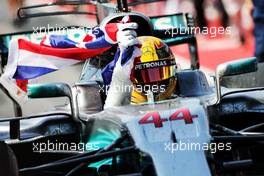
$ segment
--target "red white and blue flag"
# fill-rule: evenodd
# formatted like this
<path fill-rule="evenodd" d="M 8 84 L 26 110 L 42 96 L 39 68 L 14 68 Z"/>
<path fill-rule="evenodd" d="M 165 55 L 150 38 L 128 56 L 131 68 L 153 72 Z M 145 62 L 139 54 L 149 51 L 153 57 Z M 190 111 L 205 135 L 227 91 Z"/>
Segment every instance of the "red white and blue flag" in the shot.
<path fill-rule="evenodd" d="M 67 35 L 48 35 L 44 37 L 40 44 L 33 43 L 24 39 L 11 40 L 9 50 L 8 62 L 4 74 L 0 78 L 0 83 L 8 88 L 11 94 L 19 99 L 24 99 L 26 96 L 26 86 L 30 80 L 34 83 L 34 79 L 46 74 L 60 69 L 63 67 L 69 66 L 97 55 L 107 50 L 114 44 L 116 44 L 116 34 L 118 30 L 118 23 L 112 23 L 102 27 L 95 28 L 89 33 L 81 36 L 78 41 L 71 38 Z"/>

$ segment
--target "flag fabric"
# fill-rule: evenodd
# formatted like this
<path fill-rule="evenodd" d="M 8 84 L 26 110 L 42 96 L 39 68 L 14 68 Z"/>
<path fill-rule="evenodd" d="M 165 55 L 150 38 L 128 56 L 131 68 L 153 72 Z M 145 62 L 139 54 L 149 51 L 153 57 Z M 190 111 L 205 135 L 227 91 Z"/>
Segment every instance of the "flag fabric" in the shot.
<path fill-rule="evenodd" d="M 101 53 L 109 49 L 113 45 L 117 43 L 116 38 L 116 34 L 119 29 L 118 23 L 110 23 L 103 26 L 92 29 L 91 32 L 83 36 L 81 41 L 76 41 L 65 35 L 48 35 L 44 37 L 40 44 L 33 43 L 24 39 L 11 40 L 9 50 L 8 62 L 4 74 L 0 78 L 0 83 L 7 88 L 12 96 L 19 100 L 27 98 L 25 93 L 27 84 L 35 81 L 39 77 L 46 74 L 88 59 Z"/>
<path fill-rule="evenodd" d="M 115 67 L 116 63 L 119 58 L 121 53 L 120 49 L 118 49 L 116 53 L 113 61 L 112 61 L 108 64 L 106 66 L 102 71 L 102 75 L 104 83 L 104 85 L 109 85 L 110 85 L 112 78 L 113 71 Z M 122 52 L 121 59 L 121 64 L 123 65 L 127 63 L 130 59 L 134 59 L 132 58 L 134 51 L 134 46 L 131 46 L 127 48 Z M 106 87 L 108 86 L 104 86 Z"/>

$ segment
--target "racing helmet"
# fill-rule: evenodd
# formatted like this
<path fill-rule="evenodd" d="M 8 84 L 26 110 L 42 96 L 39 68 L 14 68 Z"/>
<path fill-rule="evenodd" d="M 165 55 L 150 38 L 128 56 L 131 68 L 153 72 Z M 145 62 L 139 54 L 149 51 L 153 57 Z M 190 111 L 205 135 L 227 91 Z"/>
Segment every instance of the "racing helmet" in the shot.
<path fill-rule="evenodd" d="M 140 103 L 149 101 L 149 95 L 153 96 L 152 97 L 153 101 L 157 101 L 164 100 L 170 98 L 173 94 L 175 90 L 176 86 L 176 79 L 175 75 L 176 69 L 176 63 L 175 58 L 172 52 L 166 43 L 165 43 L 160 39 L 155 37 L 149 36 L 142 36 L 138 38 L 141 43 L 141 50 L 142 54 L 141 57 L 135 58 L 134 65 L 131 75 L 131 80 L 133 84 L 133 89 L 131 97 L 131 103 Z"/>

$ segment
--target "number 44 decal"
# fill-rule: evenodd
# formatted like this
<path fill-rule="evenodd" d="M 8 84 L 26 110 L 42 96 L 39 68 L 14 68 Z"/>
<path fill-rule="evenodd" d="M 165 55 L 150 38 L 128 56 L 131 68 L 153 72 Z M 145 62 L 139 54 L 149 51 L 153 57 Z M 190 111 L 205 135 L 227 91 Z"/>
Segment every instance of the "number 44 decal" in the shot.
<path fill-rule="evenodd" d="M 151 112 L 147 114 L 143 117 L 140 119 L 139 124 L 146 124 L 153 123 L 157 129 L 163 126 L 163 122 L 170 120 L 170 121 L 179 120 L 184 120 L 185 122 L 185 124 L 192 124 L 193 122 L 193 118 L 198 118 L 198 115 L 191 115 L 191 114 L 189 110 L 190 109 L 182 108 L 173 113 L 169 118 L 170 119 L 163 119 L 161 118 L 159 113 L 157 112 Z"/>

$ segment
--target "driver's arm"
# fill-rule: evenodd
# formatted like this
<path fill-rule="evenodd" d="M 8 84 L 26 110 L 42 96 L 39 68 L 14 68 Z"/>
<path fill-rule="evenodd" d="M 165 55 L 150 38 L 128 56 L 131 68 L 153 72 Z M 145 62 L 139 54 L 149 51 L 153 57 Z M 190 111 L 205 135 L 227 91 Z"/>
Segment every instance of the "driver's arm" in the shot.
<path fill-rule="evenodd" d="M 117 40 L 119 41 L 119 45 L 120 53 L 114 69 L 113 71 L 112 78 L 106 99 L 104 108 L 109 108 L 109 107 L 125 105 L 130 103 L 130 99 L 132 90 L 133 89 L 133 85 L 130 79 L 131 70 L 133 69 L 134 63 L 134 59 L 141 56 L 141 51 L 137 45 L 139 44 L 135 31 L 131 30 L 124 30 L 126 31 L 121 31 L 117 33 Z M 127 56 L 126 53 L 133 53 L 129 56 Z M 124 57 L 128 57 L 129 58 L 124 58 Z"/>

